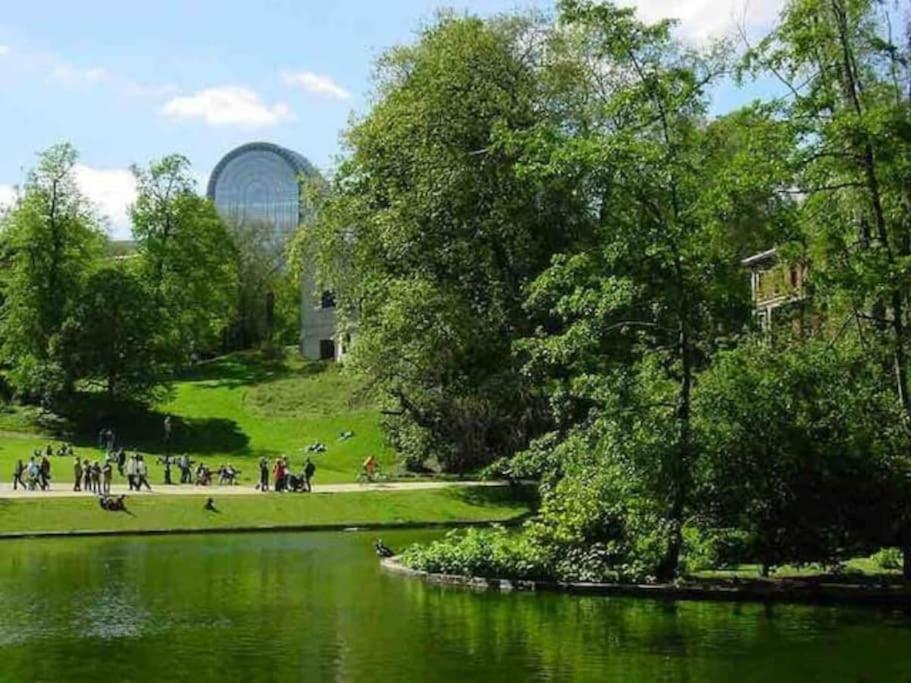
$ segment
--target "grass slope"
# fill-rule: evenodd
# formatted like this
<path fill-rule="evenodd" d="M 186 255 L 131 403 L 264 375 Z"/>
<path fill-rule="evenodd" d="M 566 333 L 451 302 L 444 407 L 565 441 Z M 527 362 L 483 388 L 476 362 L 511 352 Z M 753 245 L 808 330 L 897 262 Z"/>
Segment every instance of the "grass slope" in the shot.
<path fill-rule="evenodd" d="M 258 353 L 238 353 L 203 364 L 175 384 L 172 398 L 153 409 L 121 409 L 114 411 L 98 406 L 89 395 L 79 404 L 68 422 L 47 423 L 32 409 L 9 409 L 0 415 L 0 475 L 8 482 L 16 458 L 27 460 L 33 450 L 65 439 L 76 444 L 78 456 L 100 458 L 96 435 L 101 426 L 112 426 L 125 446 L 153 456 L 149 460 L 153 484 L 162 480 L 161 468 L 154 459 L 165 452 L 188 453 L 195 459 L 206 461 L 213 467 L 230 462 L 242 470 L 241 482 L 254 482 L 259 458 L 289 455 L 296 472 L 306 456 L 305 447 L 318 440 L 326 444 L 328 452 L 312 456 L 317 466 L 317 483 L 352 482 L 366 456 L 374 454 L 387 471 L 395 464 L 394 451 L 384 444 L 377 407 L 361 395 L 357 382 L 332 363 L 303 361 L 291 354 L 285 359 L 271 360 Z M 68 458 L 54 458 L 52 473 L 54 482 L 72 481 L 72 464 Z M 168 412 L 175 417 L 173 440 L 168 450 L 163 443 L 163 418 Z M 356 436 L 344 442 L 338 438 L 342 431 L 352 431 Z"/>
<path fill-rule="evenodd" d="M 508 520 L 528 512 L 527 505 L 514 498 L 512 490 L 489 488 L 452 488 L 435 490 L 321 494 L 301 494 L 219 497 L 213 491 L 218 513 L 204 511 L 205 497 L 189 496 L 132 497 L 127 499 L 129 513 L 115 513 L 101 510 L 95 500 L 86 498 L 63 499 L 45 499 L 37 506 L 30 500 L 0 499 L 0 533 L 72 531 L 133 531 L 166 529 L 187 530 L 281 526 L 359 525 L 410 522 L 435 523 Z"/>

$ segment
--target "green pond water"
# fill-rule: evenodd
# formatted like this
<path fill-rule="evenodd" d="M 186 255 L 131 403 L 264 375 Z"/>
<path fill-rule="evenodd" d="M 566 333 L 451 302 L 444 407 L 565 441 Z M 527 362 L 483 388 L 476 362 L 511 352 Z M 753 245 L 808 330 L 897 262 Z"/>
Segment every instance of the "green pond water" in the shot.
<path fill-rule="evenodd" d="M 704 682 L 911 681 L 911 615 L 871 609 L 657 601 L 540 594 L 493 594 L 438 587 L 381 572 L 371 546 L 375 533 L 291 533 L 169 537 L 14 541 L 0 543 L 0 681 L 543 681 Z M 439 531 L 384 533 L 384 540 L 393 547 L 438 536 Z"/>

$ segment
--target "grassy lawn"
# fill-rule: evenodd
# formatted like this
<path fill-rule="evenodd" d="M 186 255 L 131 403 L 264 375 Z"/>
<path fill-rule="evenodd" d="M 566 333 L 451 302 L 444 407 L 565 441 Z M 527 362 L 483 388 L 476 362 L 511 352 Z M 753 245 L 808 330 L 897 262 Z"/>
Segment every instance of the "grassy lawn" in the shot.
<path fill-rule="evenodd" d="M 793 579 L 805 579 L 829 577 L 834 578 L 853 578 L 857 579 L 883 577 L 897 577 L 901 575 L 901 571 L 897 569 L 884 569 L 877 563 L 873 557 L 858 557 L 846 561 L 837 577 L 833 577 L 830 570 L 818 564 L 811 564 L 799 566 L 788 565 L 776 568 L 770 576 L 770 580 Z M 729 569 L 717 570 L 709 570 L 694 572 L 691 577 L 697 579 L 724 579 L 757 580 L 761 579 L 761 566 L 757 564 L 743 564 Z"/>
<path fill-rule="evenodd" d="M 190 530 L 224 528 L 339 524 L 348 526 L 398 522 L 438 523 L 480 521 L 506 521 L 528 512 L 527 504 L 516 499 L 510 490 L 495 488 L 451 488 L 438 490 L 319 494 L 269 494 L 261 496 L 214 496 L 218 513 L 204 511 L 205 496 L 132 497 L 127 499 L 128 513 L 103 511 L 91 498 L 49 498 L 36 505 L 32 500 L 0 499 L 0 533 L 80 530 L 91 531 L 162 529 Z"/>
<path fill-rule="evenodd" d="M 41 419 L 34 409 L 12 408 L 0 414 L 0 477 L 9 482 L 15 458 L 27 459 L 34 449 L 65 440 L 75 443 L 78 455 L 99 458 L 97 434 L 102 425 L 114 428 L 121 444 L 151 456 L 149 460 L 152 484 L 162 481 L 161 467 L 155 458 L 169 451 L 163 442 L 163 419 L 168 412 L 175 417 L 170 453 L 189 453 L 194 459 L 206 461 L 213 467 L 229 462 L 241 470 L 241 482 L 254 482 L 259 458 L 289 455 L 297 472 L 306 456 L 305 446 L 317 441 L 326 444 L 327 452 L 312 456 L 317 466 L 316 483 L 353 482 L 364 458 L 373 453 L 388 472 L 395 464 L 394 452 L 384 443 L 379 424 L 380 416 L 375 404 L 360 392 L 358 384 L 333 363 L 303 361 L 290 352 L 284 360 L 270 360 L 257 353 L 241 353 L 204 363 L 175 384 L 172 398 L 153 409 L 122 409 L 115 412 L 92 405 L 91 396 L 77 407 L 77 413 L 67 421 L 51 422 Z M 72 481 L 72 464 L 68 458 L 53 458 L 52 478 L 56 482 Z M 339 435 L 346 430 L 355 433 L 352 439 L 340 440 Z"/>

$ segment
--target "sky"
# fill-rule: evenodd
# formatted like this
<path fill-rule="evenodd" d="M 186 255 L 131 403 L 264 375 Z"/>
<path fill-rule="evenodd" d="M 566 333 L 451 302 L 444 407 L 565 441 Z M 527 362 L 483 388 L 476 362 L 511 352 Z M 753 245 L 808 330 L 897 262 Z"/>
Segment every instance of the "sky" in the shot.
<path fill-rule="evenodd" d="M 410 42 L 441 6 L 484 16 L 519 9 L 553 10 L 553 0 L 237 0 L 78 0 L 8 0 L 0 3 L 0 204 L 11 202 L 38 152 L 59 141 L 69 141 L 81 152 L 76 174 L 80 188 L 106 219 L 113 238 L 129 238 L 128 207 L 136 192 L 129 168 L 177 151 L 190 159 L 201 190 L 218 159 L 237 145 L 262 139 L 299 151 L 328 176 L 341 152 L 340 135 L 352 118 L 369 110 L 374 60 L 391 46 Z M 698 42 L 731 33 L 736 20 L 758 35 L 773 23 L 782 0 L 623 0 L 650 21 L 667 16 L 681 20 L 677 30 L 684 40 Z M 739 89 L 727 84 L 716 92 L 712 109 L 720 114 L 763 94 L 771 85 L 759 83 Z"/>

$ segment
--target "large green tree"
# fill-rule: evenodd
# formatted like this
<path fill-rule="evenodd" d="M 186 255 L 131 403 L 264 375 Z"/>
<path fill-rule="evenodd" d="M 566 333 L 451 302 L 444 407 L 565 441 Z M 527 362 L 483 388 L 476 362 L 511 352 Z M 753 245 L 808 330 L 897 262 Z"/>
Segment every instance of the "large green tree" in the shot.
<path fill-rule="evenodd" d="M 525 286 L 547 265 L 551 254 L 573 239 L 576 228 L 566 207 L 578 203 L 570 183 L 536 183 L 517 174 L 517 155 L 508 147 L 510 135 L 535 128 L 548 113 L 541 105 L 540 59 L 534 23 L 521 19 L 485 21 L 474 18 L 444 16 L 423 31 L 414 45 L 392 49 L 380 62 L 375 106 L 346 133 L 348 152 L 314 224 L 304 229 L 301 240 L 319 252 L 320 280 L 337 295 L 343 317 L 357 326 L 351 359 L 388 397 L 387 426 L 394 444 L 416 465 L 435 458 L 447 470 L 463 471 L 521 447 L 539 423 L 538 401 L 526 389 L 511 351 L 512 341 L 532 331 L 522 307 Z"/>
<path fill-rule="evenodd" d="M 37 167 L 29 174 L 22 197 L 5 219 L 0 242 L 3 264 L 2 281 L 3 305 L 0 314 L 0 350 L 9 383 L 23 397 L 47 401 L 55 399 L 72 390 L 76 376 L 71 360 L 62 348 L 61 335 L 64 325 L 78 304 L 86 278 L 100 256 L 105 239 L 101 226 L 90 205 L 77 189 L 73 172 L 78 155 L 71 145 L 63 144 L 52 147 L 40 155 Z"/>
<path fill-rule="evenodd" d="M 748 281 L 739 270 L 739 258 L 788 224 L 789 203 L 775 195 L 775 182 L 785 170 L 773 157 L 764 165 L 749 160 L 751 145 L 777 140 L 782 133 L 757 110 L 709 126 L 706 122 L 707 89 L 726 67 L 722 51 L 697 52 L 674 42 L 670 23 L 644 24 L 631 11 L 608 3 L 567 0 L 563 2 L 555 68 L 575 76 L 565 79 L 568 120 L 522 141 L 528 173 L 543 178 L 575 177 L 592 237 L 560 255 L 531 288 L 527 309 L 542 320 L 538 334 L 522 343 L 528 369 L 558 397 L 554 407 L 562 432 L 577 440 L 581 433 L 606 460 L 590 466 L 623 473 L 660 512 L 655 519 L 666 542 L 662 559 L 654 569 L 660 578 L 672 578 L 678 570 L 684 520 L 692 501 L 694 468 L 700 451 L 693 430 L 693 391 L 699 375 L 720 343 L 743 329 L 750 319 Z M 751 140 L 745 130 L 753 127 L 758 138 Z"/>
<path fill-rule="evenodd" d="M 911 281 L 911 102 L 908 39 L 899 34 L 902 2 L 891 5 L 873 0 L 788 0 L 777 29 L 747 55 L 747 65 L 778 77 L 786 94 L 773 104 L 779 117 L 792 128 L 792 188 L 802 196 L 800 223 L 812 264 L 816 299 L 828 308 L 833 324 L 860 334 L 871 358 L 879 358 L 892 375 L 896 398 L 907 416 L 911 418 L 908 371 L 909 285 Z"/>
<path fill-rule="evenodd" d="M 179 155 L 171 155 L 150 164 L 148 169 L 133 167 L 138 187 L 138 196 L 131 210 L 133 230 L 143 274 L 155 303 L 161 312 L 157 335 L 161 345 L 171 353 L 174 365 L 184 363 L 194 352 L 203 353 L 216 349 L 222 332 L 233 314 L 235 302 L 236 267 L 233 242 L 211 202 L 197 194 L 188 159 Z"/>
<path fill-rule="evenodd" d="M 112 261 L 97 269 L 86 281 L 80 300 L 64 330 L 64 345 L 73 366 L 87 387 L 99 388 L 113 401 L 132 400 L 147 401 L 159 394 L 170 374 L 164 362 L 168 358 L 157 337 L 160 321 L 160 311 L 155 304 L 153 293 L 134 265 L 127 261 Z"/>

